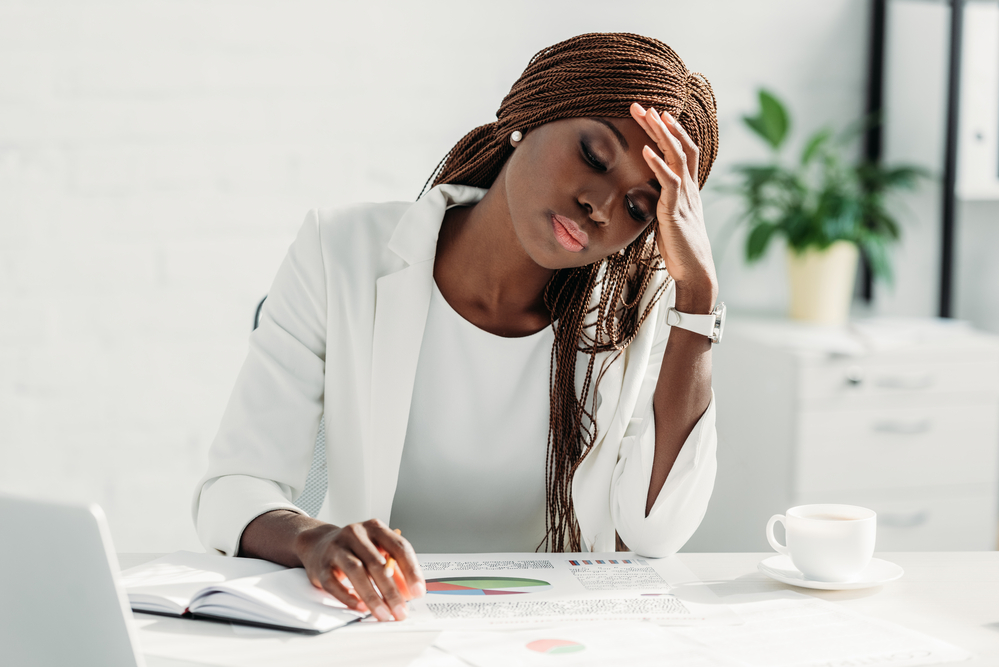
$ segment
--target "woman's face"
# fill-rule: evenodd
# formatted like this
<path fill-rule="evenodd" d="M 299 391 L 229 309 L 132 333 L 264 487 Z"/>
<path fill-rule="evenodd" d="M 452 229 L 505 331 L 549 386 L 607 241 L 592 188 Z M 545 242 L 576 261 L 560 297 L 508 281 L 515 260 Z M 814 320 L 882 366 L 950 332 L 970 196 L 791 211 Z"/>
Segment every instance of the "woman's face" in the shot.
<path fill-rule="evenodd" d="M 572 118 L 549 123 L 529 131 L 516 146 L 503 171 L 507 201 L 515 233 L 526 252 L 538 265 L 550 269 L 576 267 L 594 263 L 626 247 L 653 222 L 660 191 L 659 183 L 642 155 L 642 148 L 647 144 L 662 155 L 645 131 L 632 118 Z"/>

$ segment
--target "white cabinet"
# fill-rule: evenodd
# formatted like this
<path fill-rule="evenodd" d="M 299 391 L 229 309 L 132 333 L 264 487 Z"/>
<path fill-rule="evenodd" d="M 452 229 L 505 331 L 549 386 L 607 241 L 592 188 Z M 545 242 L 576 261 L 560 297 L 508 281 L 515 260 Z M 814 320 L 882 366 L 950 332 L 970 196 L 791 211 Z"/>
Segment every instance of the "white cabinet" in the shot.
<path fill-rule="evenodd" d="M 849 503 L 870 507 L 879 514 L 877 550 L 884 551 L 996 549 L 999 526 L 999 339 L 953 322 L 934 320 L 871 320 L 836 329 L 783 321 L 729 318 L 724 342 L 713 349 L 713 383 L 717 401 L 718 453 L 719 470 L 714 493 L 704 521 L 683 551 L 770 551 L 763 531 L 770 516 L 798 504 L 824 502 Z"/>

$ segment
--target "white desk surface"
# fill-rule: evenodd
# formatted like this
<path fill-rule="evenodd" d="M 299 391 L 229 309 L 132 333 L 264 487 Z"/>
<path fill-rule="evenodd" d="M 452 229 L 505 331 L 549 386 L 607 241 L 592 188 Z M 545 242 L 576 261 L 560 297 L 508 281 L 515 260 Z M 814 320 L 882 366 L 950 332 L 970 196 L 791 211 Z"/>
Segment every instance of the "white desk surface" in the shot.
<path fill-rule="evenodd" d="M 770 579 L 757 570 L 757 564 L 772 553 L 682 553 L 677 556 L 702 581 L 711 583 L 715 593 L 722 597 L 730 594 L 790 589 L 834 602 L 854 611 L 902 625 L 949 642 L 977 655 L 972 661 L 952 664 L 965 665 L 999 666 L 999 552 L 928 552 L 878 553 L 878 557 L 897 563 L 905 569 L 904 578 L 882 587 L 852 591 L 816 591 L 787 586 Z M 356 634 L 338 640 L 335 632 L 322 636 L 330 645 L 324 665 L 357 664 L 356 659 L 362 651 L 367 665 L 405 665 L 433 640 L 424 633 L 379 633 L 370 637 Z M 204 638 L 206 626 L 213 626 L 210 631 L 232 635 L 231 626 L 189 620 L 155 617 L 179 641 L 188 633 Z M 125 569 L 155 558 L 161 554 L 118 554 L 120 566 Z M 288 655 L 271 663 L 262 655 L 252 664 L 299 665 Z M 316 637 L 300 636 L 295 642 L 308 642 Z M 348 661 L 336 661 L 337 654 L 349 657 Z M 344 644 L 342 653 L 334 648 L 339 641 Z M 138 619 L 154 617 L 137 614 Z M 313 664 L 309 659 L 300 664 Z"/>

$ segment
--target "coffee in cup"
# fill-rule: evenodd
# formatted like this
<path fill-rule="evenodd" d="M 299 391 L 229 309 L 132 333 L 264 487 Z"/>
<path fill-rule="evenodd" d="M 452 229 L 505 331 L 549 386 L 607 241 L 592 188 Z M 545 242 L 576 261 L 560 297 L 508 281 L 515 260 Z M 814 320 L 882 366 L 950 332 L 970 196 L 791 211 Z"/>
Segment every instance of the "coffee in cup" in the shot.
<path fill-rule="evenodd" d="M 814 504 L 794 507 L 788 510 L 785 515 L 774 515 L 768 522 L 766 532 L 769 543 L 777 552 L 790 557 L 793 564 L 808 579 L 830 582 L 847 582 L 857 579 L 870 562 L 875 548 L 876 526 L 876 513 L 872 510 L 858 506 L 834 504 Z M 786 535 L 786 546 L 777 542 L 773 530 L 777 522 L 784 524 Z"/>

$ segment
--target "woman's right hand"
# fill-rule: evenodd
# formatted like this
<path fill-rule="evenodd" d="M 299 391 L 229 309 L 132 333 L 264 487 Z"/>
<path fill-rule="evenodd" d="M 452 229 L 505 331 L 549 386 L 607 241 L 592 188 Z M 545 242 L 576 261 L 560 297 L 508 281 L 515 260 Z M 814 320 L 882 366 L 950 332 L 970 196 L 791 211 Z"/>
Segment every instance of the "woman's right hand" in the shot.
<path fill-rule="evenodd" d="M 406 598 L 386 566 L 386 554 L 395 560 L 395 567 L 400 570 L 411 597 L 421 597 L 425 592 L 425 582 L 413 549 L 407 541 L 377 518 L 339 528 L 329 524 L 322 524 L 299 533 L 295 542 L 295 551 L 313 585 L 329 593 L 353 610 L 370 611 L 379 621 L 402 620 L 406 619 Z"/>

